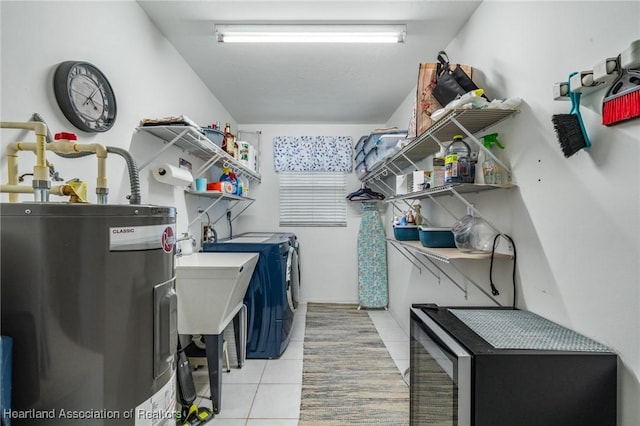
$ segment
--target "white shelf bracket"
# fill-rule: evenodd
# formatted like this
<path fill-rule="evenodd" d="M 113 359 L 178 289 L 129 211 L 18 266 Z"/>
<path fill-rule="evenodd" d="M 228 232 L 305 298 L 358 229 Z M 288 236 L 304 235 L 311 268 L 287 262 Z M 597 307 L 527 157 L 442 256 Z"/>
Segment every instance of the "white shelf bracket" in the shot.
<path fill-rule="evenodd" d="M 242 209 L 233 216 L 232 215 L 231 220 L 232 222 L 238 217 L 252 204 L 253 204 L 253 200 L 252 200 L 246 204 Z M 239 199 L 237 202 L 232 205 L 234 206 L 230 206 L 228 210 L 230 210 L 241 201 Z"/>
<path fill-rule="evenodd" d="M 401 244 L 397 244 L 394 240 L 388 239 L 386 240 L 397 250 L 422 273 L 422 269 L 424 268 L 436 278 L 438 279 L 438 283 L 440 283 L 440 278 L 439 274 L 437 274 L 430 268 L 418 257 L 410 250 Z M 420 264 L 416 264 L 417 261 Z M 415 261 L 411 259 L 412 257 Z"/>
<path fill-rule="evenodd" d="M 389 167 L 387 167 L 388 170 L 396 176 L 400 176 L 403 175 L 403 171 L 395 164 L 392 163 L 388 165 L 391 166 L 397 170 L 395 171 L 393 170 Z"/>
<path fill-rule="evenodd" d="M 394 209 L 401 213 L 403 213 L 402 209 L 397 206 L 395 202 L 393 202 L 391 203 Z"/>
<path fill-rule="evenodd" d="M 498 300 L 494 298 L 492 294 L 486 290 L 474 280 L 470 277 L 460 268 L 454 263 L 450 263 L 451 266 L 455 269 L 469 282 L 473 285 L 479 290 L 486 296 L 499 306 L 503 306 L 502 305 Z"/>
<path fill-rule="evenodd" d="M 464 293 L 465 298 L 469 297 L 468 296 L 468 290 L 464 287 L 463 287 L 458 283 L 441 267 L 431 259 L 429 254 L 422 252 L 417 252 L 424 256 L 435 268 L 439 270 L 441 274 L 448 278 L 451 283 Z M 440 262 L 443 262 L 442 258 L 437 260 Z M 450 264 L 448 260 L 444 262 Z"/>
<path fill-rule="evenodd" d="M 217 198 L 205 209 L 198 215 L 197 215 L 195 219 L 188 224 L 188 228 L 189 228 L 195 223 L 212 208 L 219 202 L 223 199 L 221 198 Z"/>
<path fill-rule="evenodd" d="M 468 207 L 467 208 L 472 210 L 477 216 L 482 217 L 485 221 L 496 233 L 501 234 L 501 231 L 491 222 L 482 216 L 480 212 L 476 209 L 474 205 L 470 203 L 461 195 L 453 188 L 450 188 L 449 191 Z"/>
<path fill-rule="evenodd" d="M 404 257 L 412 264 L 422 273 L 422 267 L 409 257 L 410 256 L 406 253 L 410 252 L 407 250 L 402 246 L 397 246 L 393 241 L 388 239 L 387 241 Z"/>
<path fill-rule="evenodd" d="M 447 149 L 446 148 L 446 144 L 445 144 L 438 139 L 434 134 L 433 134 L 429 136 L 440 146 L 441 150 Z"/>
<path fill-rule="evenodd" d="M 390 193 L 395 193 L 395 189 L 390 186 L 383 181 L 378 175 L 375 179 L 378 182 L 383 185 L 391 191 Z"/>
<path fill-rule="evenodd" d="M 217 154 L 213 156 L 206 162 L 194 173 L 194 177 L 198 177 L 207 170 L 215 164 L 221 157 L 222 156 Z"/>
<path fill-rule="evenodd" d="M 405 158 L 407 161 L 408 162 L 414 167 L 414 171 L 416 171 L 420 170 L 416 164 L 409 158 L 407 157 L 405 153 L 402 153 L 401 156 Z"/>
<path fill-rule="evenodd" d="M 439 207 L 446 211 L 454 220 L 458 220 L 458 217 L 449 209 L 437 200 L 433 195 L 429 194 L 427 194 L 428 198 L 433 202 Z"/>
<path fill-rule="evenodd" d="M 176 136 L 170 141 L 161 149 L 157 151 L 155 155 L 145 162 L 139 165 L 139 170 L 143 170 L 145 168 L 165 151 L 170 148 L 179 140 L 185 135 L 189 132 L 189 128 L 185 126 L 185 129 Z"/>
<path fill-rule="evenodd" d="M 389 194 L 386 190 L 386 189 L 378 185 L 375 181 L 368 182 L 377 189 L 386 197 L 390 196 L 389 195 Z"/>

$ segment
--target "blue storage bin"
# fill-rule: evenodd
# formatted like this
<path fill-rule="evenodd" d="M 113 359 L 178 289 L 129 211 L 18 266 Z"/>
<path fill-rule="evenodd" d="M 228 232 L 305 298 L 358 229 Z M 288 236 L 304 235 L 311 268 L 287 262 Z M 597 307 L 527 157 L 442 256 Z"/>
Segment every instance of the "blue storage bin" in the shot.
<path fill-rule="evenodd" d="M 401 241 L 419 241 L 419 235 L 418 226 L 414 225 L 404 225 L 406 226 L 398 225 L 394 225 L 394 239 Z"/>
<path fill-rule="evenodd" d="M 383 150 L 394 149 L 398 146 L 399 142 L 406 139 L 407 133 L 403 132 L 404 133 L 392 134 L 384 134 L 379 137 L 376 145 L 379 150 Z"/>
<path fill-rule="evenodd" d="M 438 228 L 419 226 L 419 238 L 423 247 L 436 248 L 456 248 L 454 235 L 450 228 Z"/>
<path fill-rule="evenodd" d="M 206 137 L 219 147 L 221 147 L 223 142 L 224 132 L 220 131 L 221 130 L 210 128 L 202 128 L 201 130 L 203 131 Z"/>
<path fill-rule="evenodd" d="M 358 164 L 364 162 L 365 156 L 364 151 L 358 151 L 355 157 L 355 163 Z"/>
<path fill-rule="evenodd" d="M 368 137 L 364 143 L 363 149 L 366 155 L 375 147 L 383 143 L 385 149 L 389 147 L 386 145 L 393 145 L 402 139 L 406 138 L 407 134 L 407 130 L 392 130 L 394 131 L 377 132 L 371 133 Z"/>

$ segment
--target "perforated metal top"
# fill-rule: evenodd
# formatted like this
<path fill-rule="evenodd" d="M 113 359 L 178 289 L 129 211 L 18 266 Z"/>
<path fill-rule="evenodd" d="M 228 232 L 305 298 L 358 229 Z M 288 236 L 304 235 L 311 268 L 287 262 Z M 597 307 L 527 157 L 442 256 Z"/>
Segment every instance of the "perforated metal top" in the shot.
<path fill-rule="evenodd" d="M 519 310 L 463 309 L 450 309 L 449 311 L 496 349 L 519 349 L 593 352 L 613 352 L 610 348 L 576 332 L 537 315 L 531 312 Z"/>

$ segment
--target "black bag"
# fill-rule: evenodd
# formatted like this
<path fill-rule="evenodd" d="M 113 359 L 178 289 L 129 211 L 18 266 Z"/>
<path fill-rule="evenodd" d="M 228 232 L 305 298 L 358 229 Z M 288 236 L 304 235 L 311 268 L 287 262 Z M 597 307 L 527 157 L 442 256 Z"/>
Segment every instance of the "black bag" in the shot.
<path fill-rule="evenodd" d="M 440 51 L 437 58 L 438 60 L 436 75 L 436 84 L 432 91 L 433 95 L 443 107 L 460 95 L 462 95 L 478 88 L 467 73 L 466 73 L 458 63 L 452 71 L 447 54 L 443 51 Z M 489 99 L 483 95 L 487 100 Z"/>

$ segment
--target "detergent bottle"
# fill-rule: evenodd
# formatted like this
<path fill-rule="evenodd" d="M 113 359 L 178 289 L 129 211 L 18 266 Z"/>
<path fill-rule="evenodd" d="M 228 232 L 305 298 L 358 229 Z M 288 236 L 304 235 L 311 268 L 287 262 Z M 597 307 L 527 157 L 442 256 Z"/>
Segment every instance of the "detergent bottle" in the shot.
<path fill-rule="evenodd" d="M 222 169 L 222 174 L 220 177 L 220 182 L 223 182 L 224 188 L 223 192 L 233 194 L 237 194 L 238 185 L 235 173 L 232 172 L 230 168 L 226 167 Z"/>

